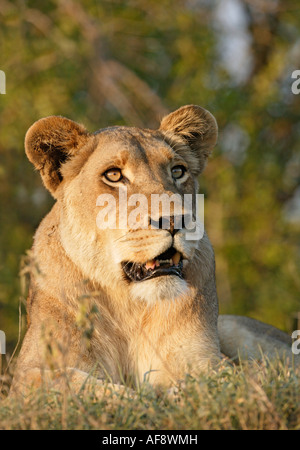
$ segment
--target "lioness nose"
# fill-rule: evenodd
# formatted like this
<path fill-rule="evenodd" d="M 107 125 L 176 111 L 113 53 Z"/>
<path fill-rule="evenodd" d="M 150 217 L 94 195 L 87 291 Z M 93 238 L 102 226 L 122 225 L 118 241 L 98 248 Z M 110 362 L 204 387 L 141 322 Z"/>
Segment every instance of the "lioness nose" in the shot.
<path fill-rule="evenodd" d="M 151 218 L 150 223 L 152 227 L 159 229 L 167 229 L 173 237 L 180 229 L 184 228 L 184 216 L 182 215 L 177 215 L 175 216 L 171 216 L 169 217 L 165 216 L 161 216 L 158 221 L 155 220 Z"/>

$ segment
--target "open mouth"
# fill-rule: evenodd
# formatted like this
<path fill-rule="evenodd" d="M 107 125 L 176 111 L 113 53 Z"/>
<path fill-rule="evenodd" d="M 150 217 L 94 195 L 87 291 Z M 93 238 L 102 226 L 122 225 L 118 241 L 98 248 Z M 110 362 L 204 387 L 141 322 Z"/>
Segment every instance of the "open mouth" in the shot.
<path fill-rule="evenodd" d="M 183 279 L 183 260 L 182 256 L 174 247 L 170 247 L 169 249 L 164 252 L 153 259 L 148 261 L 143 264 L 132 262 L 122 262 L 122 268 L 128 280 L 136 282 L 148 280 L 156 277 L 170 275 L 174 275 L 179 277 Z"/>

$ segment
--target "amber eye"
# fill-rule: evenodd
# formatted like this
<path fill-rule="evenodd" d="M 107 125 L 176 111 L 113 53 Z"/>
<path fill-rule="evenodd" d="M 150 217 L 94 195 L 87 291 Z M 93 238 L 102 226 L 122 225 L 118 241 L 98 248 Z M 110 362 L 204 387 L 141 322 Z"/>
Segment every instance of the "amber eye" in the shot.
<path fill-rule="evenodd" d="M 171 169 L 172 175 L 174 179 L 178 179 L 182 178 L 186 171 L 186 168 L 182 165 L 177 165 L 179 166 L 175 166 Z"/>
<path fill-rule="evenodd" d="M 123 178 L 121 170 L 117 168 L 113 168 L 108 170 L 103 174 L 108 181 L 113 182 L 117 182 L 121 180 Z"/>

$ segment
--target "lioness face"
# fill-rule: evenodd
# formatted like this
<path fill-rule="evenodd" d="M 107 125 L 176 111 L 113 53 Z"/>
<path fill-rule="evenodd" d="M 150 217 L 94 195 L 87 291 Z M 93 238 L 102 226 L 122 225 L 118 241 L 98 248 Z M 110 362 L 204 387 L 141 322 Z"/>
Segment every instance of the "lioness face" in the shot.
<path fill-rule="evenodd" d="M 44 182 L 61 204 L 61 221 L 60 230 L 61 242 L 70 258 L 81 270 L 85 276 L 104 287 L 114 286 L 135 300 L 150 302 L 180 298 L 189 288 L 187 280 L 189 267 L 199 243 L 198 239 L 187 239 L 186 217 L 188 217 L 184 202 L 184 193 L 195 197 L 197 190 L 197 176 L 204 166 L 207 157 L 216 141 L 217 130 L 215 121 L 211 114 L 199 107 L 184 107 L 164 118 L 158 131 L 124 127 L 112 127 L 90 135 L 79 125 L 64 118 L 50 118 L 41 120 L 56 122 L 51 124 L 39 121 L 30 129 L 26 138 L 26 152 L 37 167 L 37 141 L 40 154 L 48 156 L 49 170 L 45 170 L 46 164 L 39 163 Z M 179 203 L 169 202 L 169 210 L 165 211 L 159 201 L 153 209 L 154 196 L 164 196 L 170 199 L 174 194 Z M 61 153 L 53 158 L 45 144 L 51 133 L 51 146 Z"/>
<path fill-rule="evenodd" d="M 69 255 L 82 269 L 86 275 L 103 284 L 111 283 L 111 273 L 115 276 L 114 282 L 125 290 L 129 288 L 133 297 L 149 301 L 167 298 L 175 298 L 187 289 L 185 274 L 188 263 L 192 258 L 198 241 L 186 240 L 186 228 L 174 229 L 172 218 L 167 229 L 163 229 L 160 222 L 162 208 L 156 211 L 154 218 L 150 211 L 153 194 L 170 196 L 177 193 L 183 201 L 183 194 L 196 194 L 196 181 L 189 169 L 187 161 L 165 142 L 160 133 L 128 128 L 115 128 L 101 132 L 96 137 L 96 147 L 79 174 L 65 186 L 63 199 L 64 203 L 61 236 L 64 247 Z M 109 228 L 105 229 L 106 223 L 96 223 L 106 206 L 97 206 L 97 199 L 104 194 L 108 194 L 113 197 L 111 202 L 113 207 L 106 215 L 117 213 L 112 219 Z M 147 207 L 140 221 L 144 228 L 139 227 L 139 222 L 129 223 L 134 211 L 139 212 L 137 205 L 142 198 Z M 123 229 L 119 229 L 120 215 L 122 207 L 126 216 Z M 168 218 L 173 217 L 172 203 Z M 176 213 L 184 215 L 184 208 Z"/>

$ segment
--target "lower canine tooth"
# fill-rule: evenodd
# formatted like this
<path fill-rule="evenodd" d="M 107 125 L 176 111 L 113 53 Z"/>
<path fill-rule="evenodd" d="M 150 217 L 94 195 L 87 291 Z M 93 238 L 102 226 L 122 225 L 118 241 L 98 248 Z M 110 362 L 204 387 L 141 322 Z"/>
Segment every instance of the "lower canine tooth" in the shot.
<path fill-rule="evenodd" d="M 147 261 L 146 265 L 145 263 L 145 267 L 148 271 L 148 269 L 152 269 L 153 270 L 156 266 L 156 261 L 154 260 L 149 260 L 151 261 Z"/>
<path fill-rule="evenodd" d="M 176 253 L 172 258 L 173 264 L 176 265 L 180 262 L 180 254 L 181 253 L 177 252 Z"/>

